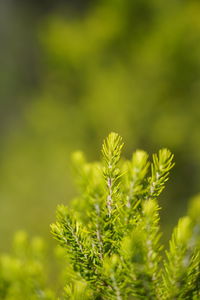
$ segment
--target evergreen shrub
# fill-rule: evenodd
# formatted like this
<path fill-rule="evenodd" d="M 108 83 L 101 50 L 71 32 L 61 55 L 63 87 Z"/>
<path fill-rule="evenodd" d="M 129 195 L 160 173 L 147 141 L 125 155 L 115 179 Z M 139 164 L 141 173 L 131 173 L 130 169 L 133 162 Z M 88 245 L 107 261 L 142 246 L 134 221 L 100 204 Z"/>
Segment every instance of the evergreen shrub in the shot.
<path fill-rule="evenodd" d="M 163 190 L 168 179 L 170 171 L 174 165 L 173 156 L 168 149 L 161 149 L 158 154 L 154 154 L 151 163 L 146 152 L 139 150 L 133 153 L 131 160 L 120 159 L 123 146 L 122 139 L 117 133 L 111 133 L 104 142 L 102 148 L 102 162 L 88 163 L 81 151 L 73 154 L 74 167 L 79 188 L 79 196 L 71 202 L 70 207 L 59 205 L 57 209 L 57 221 L 51 225 L 51 231 L 61 247 L 65 264 L 65 287 L 59 299 L 84 300 L 91 299 L 101 300 L 142 299 L 157 299 L 161 300 L 184 299 L 200 300 L 200 196 L 196 197 L 192 200 L 188 211 L 188 215 L 180 219 L 174 229 L 166 251 L 161 241 L 161 235 L 158 197 Z M 39 239 L 28 243 L 26 237 L 22 234 L 17 236 L 16 250 L 17 248 L 17 257 L 2 256 L 0 262 L 0 293 L 1 299 L 57 299 L 54 293 L 45 287 L 45 282 L 43 274 L 45 270 L 41 259 L 42 245 Z"/>

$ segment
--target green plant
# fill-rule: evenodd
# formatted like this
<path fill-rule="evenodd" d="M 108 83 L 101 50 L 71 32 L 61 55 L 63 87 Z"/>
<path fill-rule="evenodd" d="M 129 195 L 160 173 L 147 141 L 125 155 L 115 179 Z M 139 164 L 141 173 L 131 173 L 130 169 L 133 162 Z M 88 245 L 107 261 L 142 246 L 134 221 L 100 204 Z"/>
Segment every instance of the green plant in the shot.
<path fill-rule="evenodd" d="M 161 232 L 159 224 L 159 207 L 157 199 L 162 191 L 169 176 L 169 172 L 173 166 L 173 156 L 168 149 L 161 149 L 158 154 L 153 154 L 153 161 L 150 163 L 146 152 L 138 150 L 134 153 L 131 160 L 127 161 L 120 158 L 123 145 L 121 137 L 115 133 L 111 133 L 103 144 L 102 150 L 103 158 L 102 162 L 88 163 L 81 152 L 74 153 L 73 158 L 77 181 L 80 191 L 79 196 L 71 202 L 71 207 L 60 205 L 57 210 L 57 222 L 51 225 L 51 229 L 55 237 L 59 242 L 58 252 L 63 268 L 63 273 L 54 285 L 56 288 L 64 285 L 64 291 L 54 291 L 48 288 L 47 273 L 47 266 L 44 259 L 44 242 L 39 238 L 34 238 L 30 241 L 24 232 L 17 233 L 14 240 L 14 248 L 11 254 L 0 255 L 0 299 L 5 300 L 51 300 L 55 299 L 78 300 L 92 300 L 149 299 L 168 300 L 177 299 L 196 300 L 200 298 L 200 198 L 199 194 L 191 200 L 188 211 L 188 216 L 181 218 L 174 230 L 169 245 L 169 249 L 165 250 L 161 242 Z M 54 279 L 58 276 L 54 275 Z"/>
<path fill-rule="evenodd" d="M 41 238 L 36 237 L 31 240 L 29 240 L 25 232 L 17 232 L 14 238 L 14 242 L 12 254 L 4 254 L 0 255 L 0 299 L 4 300 L 37 300 L 41 299 L 46 300 L 51 300 L 55 299 L 54 293 L 48 288 L 46 288 L 47 283 L 46 281 L 47 277 L 46 266 L 44 262 L 44 244 Z"/>
<path fill-rule="evenodd" d="M 57 223 L 50 225 L 55 238 L 64 249 L 70 262 L 68 283 L 65 289 L 65 295 L 66 299 L 158 299 L 199 299 L 200 293 L 199 217 L 195 212 L 195 208 L 200 206 L 193 203 L 189 211 L 190 215 L 179 220 L 178 224 L 174 230 L 169 245 L 169 249 L 164 252 L 160 239 L 161 235 L 159 223 L 159 207 L 157 199 L 162 191 L 169 176 L 169 172 L 173 166 L 173 156 L 169 150 L 165 149 L 160 150 L 158 154 L 153 154 L 153 162 L 149 162 L 146 152 L 139 150 L 134 153 L 130 161 L 122 160 L 120 158 L 123 145 L 121 137 L 115 133 L 111 133 L 103 144 L 102 150 L 103 158 L 102 162 L 88 163 L 81 152 L 74 153 L 73 157 L 80 193 L 79 197 L 71 203 L 71 208 L 61 205 L 57 208 Z"/>

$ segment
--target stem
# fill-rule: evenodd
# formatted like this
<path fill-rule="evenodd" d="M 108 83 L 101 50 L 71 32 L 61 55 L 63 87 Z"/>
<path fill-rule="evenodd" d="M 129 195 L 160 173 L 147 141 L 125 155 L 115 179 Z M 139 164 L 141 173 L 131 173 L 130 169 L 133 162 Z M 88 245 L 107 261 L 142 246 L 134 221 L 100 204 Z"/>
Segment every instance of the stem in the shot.
<path fill-rule="evenodd" d="M 107 186 L 108 184 L 109 193 L 107 197 L 107 203 L 108 213 L 109 217 L 111 217 L 112 207 L 113 202 L 112 195 L 113 194 L 112 187 L 112 178 L 110 177 L 108 177 Z"/>

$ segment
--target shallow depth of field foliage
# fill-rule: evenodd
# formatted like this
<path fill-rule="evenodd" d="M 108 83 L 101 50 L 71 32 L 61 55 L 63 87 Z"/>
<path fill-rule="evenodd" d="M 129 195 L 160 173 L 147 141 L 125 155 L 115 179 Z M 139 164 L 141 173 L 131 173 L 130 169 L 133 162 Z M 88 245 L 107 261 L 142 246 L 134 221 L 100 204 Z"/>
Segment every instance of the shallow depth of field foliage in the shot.
<path fill-rule="evenodd" d="M 43 250 L 44 246 L 41 240 L 36 238 L 29 242 L 25 233 L 21 232 L 16 235 L 13 255 L 0 255 L 0 295 L 2 300 L 35 299 L 65 299 L 72 300 L 89 299 L 115 300 L 130 299 L 147 299 L 170 300 L 174 299 L 195 300 L 200 299 L 200 196 L 194 198 L 190 205 L 187 216 L 180 219 L 173 231 L 167 250 L 164 250 L 161 239 L 159 197 L 169 177 L 169 173 L 174 165 L 173 156 L 168 149 L 162 149 L 150 159 L 147 153 L 141 150 L 135 151 L 130 160 L 121 159 L 121 153 L 123 146 L 121 137 L 115 133 L 111 133 L 104 142 L 102 148 L 102 161 L 91 163 L 87 162 L 82 152 L 74 152 L 73 159 L 77 182 L 80 192 L 78 197 L 71 202 L 70 206 L 59 205 L 57 209 L 57 222 L 51 225 L 51 231 L 61 247 L 59 251 L 63 261 L 63 272 L 62 287 L 58 293 L 47 287 L 47 269 L 45 265 Z M 58 282 L 59 275 L 54 280 Z"/>
<path fill-rule="evenodd" d="M 160 147 L 168 147 L 176 155 L 176 167 L 172 172 L 172 182 L 160 198 L 163 208 L 161 212 L 163 225 L 169 228 L 167 236 L 171 235 L 171 230 L 178 217 L 186 214 L 187 200 L 193 195 L 199 192 L 200 172 L 200 46 L 200 3 L 196 0 L 185 1 L 133 0 L 104 0 L 82 1 L 82 8 L 71 9 L 66 3 L 54 9 L 45 9 L 40 14 L 36 8 L 41 3 L 53 1 L 10 1 L 2 0 L 0 4 L 0 17 L 1 32 L 5 35 L 1 39 L 2 54 L 0 58 L 0 114 L 1 118 L 0 155 L 0 249 L 8 249 L 12 235 L 16 230 L 25 229 L 32 235 L 40 235 L 49 238 L 48 224 L 52 221 L 56 205 L 60 203 L 66 203 L 74 194 L 74 188 L 71 180 L 69 156 L 74 149 L 83 149 L 93 160 L 97 159 L 97 150 L 100 146 L 99 141 L 112 130 L 120 133 L 126 141 L 125 155 L 129 158 L 132 150 L 138 147 L 152 153 L 156 152 Z M 31 8 L 25 3 L 32 3 Z"/>

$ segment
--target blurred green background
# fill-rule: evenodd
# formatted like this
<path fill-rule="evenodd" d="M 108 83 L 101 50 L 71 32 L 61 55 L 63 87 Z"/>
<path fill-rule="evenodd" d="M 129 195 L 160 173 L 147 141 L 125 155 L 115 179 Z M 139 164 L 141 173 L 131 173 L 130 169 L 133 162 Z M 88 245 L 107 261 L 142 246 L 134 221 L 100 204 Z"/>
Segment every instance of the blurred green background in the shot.
<path fill-rule="evenodd" d="M 81 148 L 90 160 L 101 158 L 100 149 L 103 138 L 111 131 L 115 131 L 122 135 L 125 143 L 124 156 L 129 158 L 134 150 L 140 148 L 152 153 L 163 147 L 168 147 L 175 155 L 176 166 L 171 175 L 171 180 L 161 198 L 162 212 L 162 222 L 167 235 L 178 218 L 185 214 L 188 198 L 199 192 L 200 172 L 200 2 L 193 0 L 162 1 L 156 0 L 139 0 L 47 1 L 1 0 L 0 5 L 0 134 L 0 250 L 8 250 L 14 231 L 24 229 L 33 234 L 50 238 L 49 225 L 55 218 L 55 206 L 60 203 L 66 203 L 76 194 L 70 169 L 70 153 Z"/>

